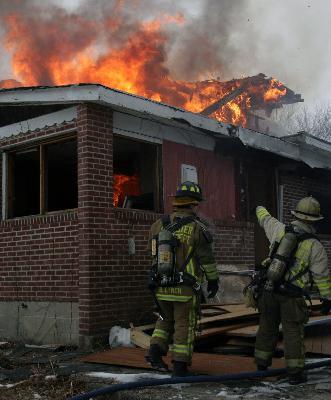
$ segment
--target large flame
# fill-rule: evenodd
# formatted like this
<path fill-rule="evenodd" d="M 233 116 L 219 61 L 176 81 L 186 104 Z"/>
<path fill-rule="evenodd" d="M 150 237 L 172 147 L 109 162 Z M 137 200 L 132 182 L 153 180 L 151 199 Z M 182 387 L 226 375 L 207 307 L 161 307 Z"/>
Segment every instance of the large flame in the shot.
<path fill-rule="evenodd" d="M 276 102 L 286 94 L 286 88 L 276 80 L 267 80 L 251 86 L 243 79 L 237 79 L 227 82 L 215 80 L 192 82 L 174 79 L 166 66 L 168 37 L 163 28 L 171 24 L 184 24 L 183 15 L 163 15 L 157 19 L 136 23 L 135 28 L 127 31 L 123 28 L 124 22 L 119 11 L 121 4 L 120 0 L 114 14 L 100 21 L 84 18 L 78 15 L 61 13 L 61 26 L 56 19 L 42 18 L 34 20 L 34 25 L 23 13 L 8 14 L 5 18 L 6 28 L 5 45 L 12 56 L 12 75 L 17 81 L 6 80 L 0 87 L 12 87 L 19 86 L 18 81 L 24 86 L 47 85 L 61 85 L 85 82 L 97 83 L 186 109 L 193 112 L 201 112 L 208 106 L 239 88 L 245 81 L 245 90 L 212 113 L 211 117 L 238 125 L 247 126 L 247 112 L 252 106 L 252 98 L 255 104 Z M 100 45 L 98 33 L 102 29 L 106 31 L 103 41 Z M 125 30 L 125 39 L 117 41 L 112 39 L 124 34 Z"/>
<path fill-rule="evenodd" d="M 141 194 L 140 187 L 140 183 L 139 176 L 135 174 L 135 175 L 131 176 L 120 174 L 114 173 L 114 196 L 113 205 L 116 207 L 122 207 L 126 196 L 138 196 Z"/>

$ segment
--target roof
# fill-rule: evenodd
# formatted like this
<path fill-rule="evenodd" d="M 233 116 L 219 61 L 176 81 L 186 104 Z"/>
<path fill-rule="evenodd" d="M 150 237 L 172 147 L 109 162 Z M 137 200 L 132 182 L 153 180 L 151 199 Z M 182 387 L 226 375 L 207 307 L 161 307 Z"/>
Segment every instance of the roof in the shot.
<path fill-rule="evenodd" d="M 188 130 L 206 137 L 206 141 L 212 137 L 219 139 L 225 139 L 237 138 L 246 146 L 280 155 L 287 158 L 301 161 L 314 168 L 331 169 L 331 145 L 325 145 L 324 141 L 309 135 L 305 137 L 305 141 L 297 140 L 292 136 L 277 137 L 224 123 L 211 118 L 139 96 L 114 89 L 99 84 L 84 83 L 75 85 L 57 86 L 22 87 L 10 89 L 0 89 L 0 107 L 17 106 L 23 106 L 74 105 L 85 102 L 91 102 L 107 106 L 118 111 L 124 111 L 129 114 L 138 115 L 143 118 L 160 121 L 171 126 L 182 127 Z M 5 132 L 13 134 L 13 130 L 2 127 L 2 137 L 7 136 Z"/>

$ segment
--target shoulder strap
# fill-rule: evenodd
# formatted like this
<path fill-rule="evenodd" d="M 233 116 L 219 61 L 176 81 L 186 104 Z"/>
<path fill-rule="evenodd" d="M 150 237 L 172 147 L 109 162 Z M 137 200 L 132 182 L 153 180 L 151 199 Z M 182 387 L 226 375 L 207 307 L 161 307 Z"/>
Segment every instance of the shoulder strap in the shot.
<path fill-rule="evenodd" d="M 302 233 L 304 234 L 299 234 L 298 237 L 298 243 L 302 242 L 302 241 L 310 239 L 317 239 L 315 240 L 320 241 L 318 237 L 312 233 Z"/>
<path fill-rule="evenodd" d="M 316 235 L 315 235 L 312 233 L 301 233 L 303 234 L 298 234 L 298 240 L 297 238 L 298 245 L 302 242 L 309 239 L 315 239 L 319 241 L 319 240 Z M 309 264 L 308 266 L 298 273 L 292 277 L 289 281 L 291 283 L 295 281 L 300 278 L 307 273 L 311 272 L 310 271 Z M 312 284 L 312 282 L 311 273 L 309 279 L 310 280 Z"/>
<path fill-rule="evenodd" d="M 165 228 L 166 228 L 166 226 L 170 225 L 171 221 L 170 219 L 170 215 L 166 214 L 168 215 L 164 215 L 161 217 L 162 227 Z"/>

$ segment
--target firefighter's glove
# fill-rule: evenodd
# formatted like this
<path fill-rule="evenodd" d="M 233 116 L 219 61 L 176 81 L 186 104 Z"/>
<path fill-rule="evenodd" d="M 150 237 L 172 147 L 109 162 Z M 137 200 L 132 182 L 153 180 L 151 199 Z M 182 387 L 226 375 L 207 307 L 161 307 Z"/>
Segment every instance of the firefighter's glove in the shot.
<path fill-rule="evenodd" d="M 208 297 L 209 299 L 215 297 L 218 291 L 219 286 L 218 284 L 218 280 L 209 280 L 208 282 L 207 289 L 208 293 Z"/>
<path fill-rule="evenodd" d="M 328 315 L 331 309 L 331 300 L 324 298 L 322 299 L 321 300 L 321 314 L 324 315 Z"/>
<path fill-rule="evenodd" d="M 154 268 L 152 268 L 149 272 L 148 277 L 148 287 L 150 290 L 154 290 L 158 287 L 157 286 L 156 272 Z"/>

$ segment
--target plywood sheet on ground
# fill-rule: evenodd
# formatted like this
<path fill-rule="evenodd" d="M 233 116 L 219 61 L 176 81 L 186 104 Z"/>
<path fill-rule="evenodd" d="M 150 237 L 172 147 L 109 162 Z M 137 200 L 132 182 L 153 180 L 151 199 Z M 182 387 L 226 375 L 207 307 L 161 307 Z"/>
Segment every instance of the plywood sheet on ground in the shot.
<path fill-rule="evenodd" d="M 253 358 L 204 353 L 194 353 L 192 363 L 190 370 L 195 373 L 201 374 L 216 375 L 231 373 L 237 373 L 256 370 Z M 84 357 L 80 360 L 84 362 L 107 364 L 113 365 L 145 369 L 150 369 L 149 365 L 145 360 L 146 349 L 134 348 L 120 347 L 108 351 L 96 353 Z M 280 368 L 284 367 L 284 363 L 283 359 L 273 359 L 273 368 Z M 165 360 L 170 367 L 171 364 L 171 360 L 169 355 Z"/>

